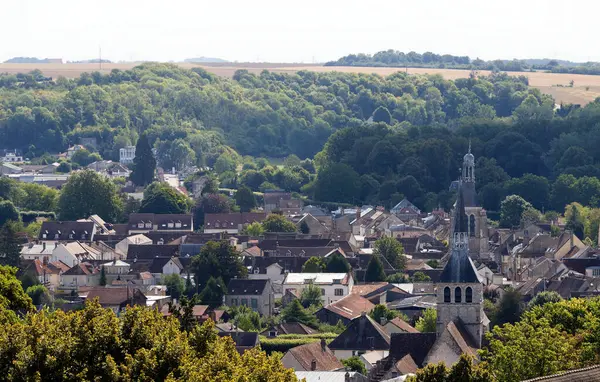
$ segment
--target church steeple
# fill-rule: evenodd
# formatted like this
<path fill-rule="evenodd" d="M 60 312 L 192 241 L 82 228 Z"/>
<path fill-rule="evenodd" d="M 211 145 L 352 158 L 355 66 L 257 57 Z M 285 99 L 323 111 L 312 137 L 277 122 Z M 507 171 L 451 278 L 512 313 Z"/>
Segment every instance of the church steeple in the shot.
<path fill-rule="evenodd" d="M 462 173 L 461 180 L 462 182 L 475 183 L 475 160 L 474 156 L 471 152 L 471 142 L 469 139 L 469 147 L 468 152 L 463 158 Z"/>

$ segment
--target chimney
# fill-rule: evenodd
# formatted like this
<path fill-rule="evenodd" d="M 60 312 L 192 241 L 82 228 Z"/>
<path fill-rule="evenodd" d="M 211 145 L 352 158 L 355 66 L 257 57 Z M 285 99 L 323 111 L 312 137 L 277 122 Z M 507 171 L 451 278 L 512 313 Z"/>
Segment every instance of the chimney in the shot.
<path fill-rule="evenodd" d="M 46 249 L 46 244 L 44 241 L 42 244 L 42 251 L 45 251 Z"/>
<path fill-rule="evenodd" d="M 314 358 L 311 362 L 311 371 L 315 371 L 316 369 L 317 363 L 315 359 Z"/>
<path fill-rule="evenodd" d="M 570 232 L 570 248 L 571 250 L 574 246 L 574 234 L 572 230 Z"/>
<path fill-rule="evenodd" d="M 322 351 L 325 352 L 326 350 L 326 345 L 327 347 L 326 340 L 323 338 L 321 338 L 320 342 Z"/>
<path fill-rule="evenodd" d="M 356 211 L 356 219 L 358 220 L 360 218 L 361 214 L 361 209 L 359 206 Z"/>
<path fill-rule="evenodd" d="M 350 376 L 349 372 L 346 372 L 344 378 L 345 378 L 345 382 L 350 382 Z"/>

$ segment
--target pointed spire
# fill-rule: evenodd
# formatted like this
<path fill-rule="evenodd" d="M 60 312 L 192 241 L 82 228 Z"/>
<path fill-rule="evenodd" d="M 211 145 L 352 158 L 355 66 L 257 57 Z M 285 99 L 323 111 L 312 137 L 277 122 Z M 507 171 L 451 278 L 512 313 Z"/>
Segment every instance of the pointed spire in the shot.
<path fill-rule="evenodd" d="M 460 182 L 457 198 L 457 201 L 455 205 L 454 216 L 454 222 L 453 233 L 464 233 L 468 232 L 468 220 L 465 211 L 465 205 L 464 198 L 462 190 L 463 186 L 462 182 Z"/>
<path fill-rule="evenodd" d="M 469 138 L 469 140 L 468 153 L 471 154 L 471 138 Z"/>

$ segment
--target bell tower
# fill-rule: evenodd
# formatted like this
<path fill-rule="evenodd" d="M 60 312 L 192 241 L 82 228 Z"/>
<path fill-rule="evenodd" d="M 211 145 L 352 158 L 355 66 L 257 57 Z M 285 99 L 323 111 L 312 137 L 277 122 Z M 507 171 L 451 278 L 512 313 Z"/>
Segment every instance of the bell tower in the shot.
<path fill-rule="evenodd" d="M 468 228 L 469 222 L 466 214 L 463 194 L 460 189 L 455 207 L 452 230 L 451 234 L 452 240 L 450 256 L 437 285 L 437 335 L 440 336 L 450 322 L 460 325 L 470 334 L 475 345 L 480 348 L 484 332 L 483 286 L 476 269 L 469 255 L 469 237 Z"/>

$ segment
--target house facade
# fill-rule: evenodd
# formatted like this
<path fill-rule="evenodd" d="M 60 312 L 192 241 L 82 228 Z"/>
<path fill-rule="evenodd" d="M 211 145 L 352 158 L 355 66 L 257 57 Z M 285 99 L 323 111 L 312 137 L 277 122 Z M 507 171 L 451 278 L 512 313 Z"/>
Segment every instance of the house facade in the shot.
<path fill-rule="evenodd" d="M 228 294 L 225 297 L 225 305 L 230 306 L 247 306 L 264 316 L 272 316 L 274 305 L 274 296 L 270 280 L 231 279 L 227 287 Z"/>
<path fill-rule="evenodd" d="M 136 146 L 127 146 L 125 147 L 120 149 L 119 152 L 119 162 L 123 164 L 132 164 L 135 157 Z"/>
<path fill-rule="evenodd" d="M 285 294 L 287 290 L 293 290 L 299 295 L 303 289 L 310 285 L 314 285 L 320 288 L 322 293 L 322 298 L 324 305 L 328 305 L 343 298 L 351 293 L 354 282 L 353 277 L 348 273 L 288 273 L 283 281 L 282 292 Z"/>

